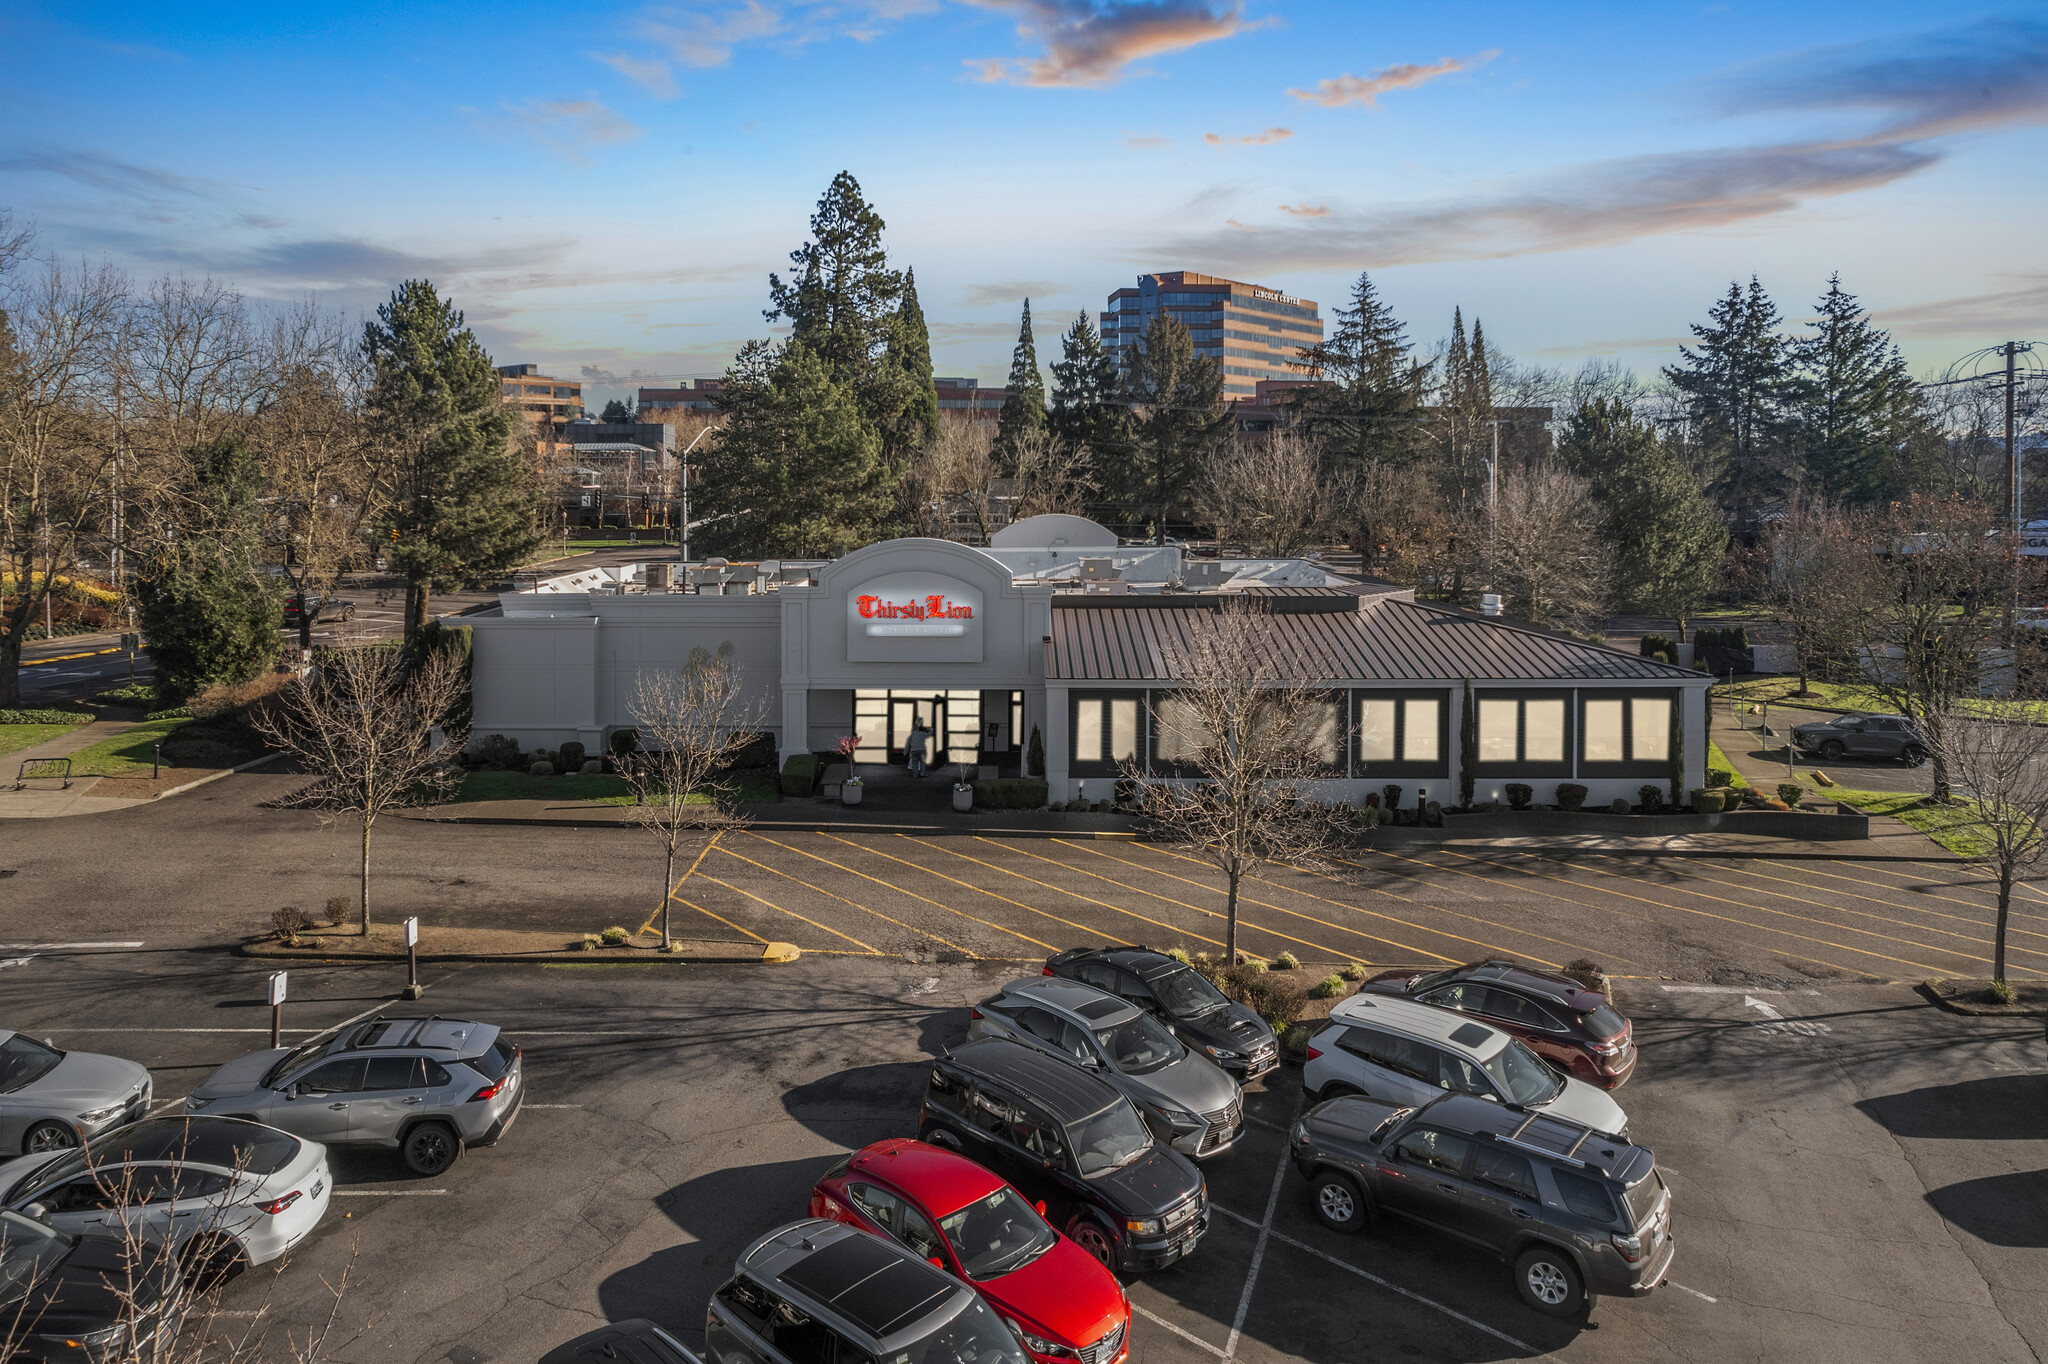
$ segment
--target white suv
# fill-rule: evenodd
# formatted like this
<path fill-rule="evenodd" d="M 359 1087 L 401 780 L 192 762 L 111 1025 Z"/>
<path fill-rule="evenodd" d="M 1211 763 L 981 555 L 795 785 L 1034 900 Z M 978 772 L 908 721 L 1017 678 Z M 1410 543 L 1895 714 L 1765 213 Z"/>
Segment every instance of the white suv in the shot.
<path fill-rule="evenodd" d="M 1314 1102 L 1353 1093 L 1414 1108 L 1447 1091 L 1467 1093 L 1522 1108 L 1552 1112 L 1600 1132 L 1626 1137 L 1627 1115 L 1606 1092 L 1566 1075 L 1508 1033 L 1463 1014 L 1401 999 L 1360 994 L 1344 1000 L 1333 1009 L 1329 1024 L 1311 1040 L 1302 1083 Z"/>

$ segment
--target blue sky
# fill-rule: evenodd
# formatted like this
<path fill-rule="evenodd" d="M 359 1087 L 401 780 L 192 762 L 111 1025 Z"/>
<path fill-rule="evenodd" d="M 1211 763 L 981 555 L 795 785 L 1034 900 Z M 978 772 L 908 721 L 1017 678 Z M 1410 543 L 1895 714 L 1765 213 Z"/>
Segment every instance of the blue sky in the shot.
<path fill-rule="evenodd" d="M 741 340 L 764 333 L 765 278 L 803 238 L 811 205 L 836 171 L 852 170 L 887 221 L 891 258 L 916 267 L 941 371 L 1001 382 L 1023 296 L 1032 296 L 1042 360 L 1056 357 L 1058 328 L 1146 269 L 1191 268 L 1253 280 L 1335 307 L 1365 267 L 1424 344 L 1446 333 L 1454 304 L 1521 359 L 1571 367 L 1599 355 L 1651 372 L 1731 279 L 1755 273 L 1796 321 L 1835 272 L 1895 329 L 1916 368 L 2007 338 L 2047 335 L 2048 10 L 1858 3 L 1404 5 L 1254 0 L 721 0 L 714 3 L 277 6 L 14 2 L 0 18 L 10 69 L 0 88 L 0 204 L 37 223 L 45 248 L 116 260 L 139 273 L 212 274 L 261 297 L 311 296 L 360 313 L 407 275 L 429 275 L 462 305 L 498 360 L 594 374 L 593 394 L 624 391 L 631 375 L 715 375 Z"/>

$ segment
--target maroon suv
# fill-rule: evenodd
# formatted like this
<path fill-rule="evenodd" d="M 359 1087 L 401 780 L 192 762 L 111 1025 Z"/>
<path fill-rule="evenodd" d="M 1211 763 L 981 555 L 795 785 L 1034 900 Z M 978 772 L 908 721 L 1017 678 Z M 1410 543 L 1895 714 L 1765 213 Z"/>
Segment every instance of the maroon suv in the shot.
<path fill-rule="evenodd" d="M 1489 960 L 1431 972 L 1390 970 L 1372 978 L 1361 987 L 1363 991 L 1401 996 L 1427 1004 L 1472 1014 L 1510 1033 L 1578 1079 L 1605 1089 L 1615 1089 L 1629 1078 L 1636 1061 L 1631 1024 L 1613 1009 L 1606 997 L 1565 976 L 1503 960 Z"/>

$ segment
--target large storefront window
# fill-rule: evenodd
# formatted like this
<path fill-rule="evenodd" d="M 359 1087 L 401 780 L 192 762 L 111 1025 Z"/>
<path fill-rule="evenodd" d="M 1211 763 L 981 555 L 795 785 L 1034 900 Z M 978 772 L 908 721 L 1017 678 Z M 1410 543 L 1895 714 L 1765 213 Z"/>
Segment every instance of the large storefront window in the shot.
<path fill-rule="evenodd" d="M 921 726 L 930 731 L 926 752 L 931 765 L 978 763 L 982 742 L 982 693 L 978 690 L 858 689 L 854 694 L 856 751 L 856 763 L 900 763 L 906 760 L 905 745 L 914 727 Z"/>
<path fill-rule="evenodd" d="M 1356 711 L 1355 777 L 1446 775 L 1446 740 L 1447 698 L 1444 692 L 1407 693 L 1371 691 L 1355 693 Z"/>
<path fill-rule="evenodd" d="M 1142 695 L 1137 693 L 1074 693 L 1070 718 L 1069 772 L 1076 776 L 1112 775 L 1121 772 L 1123 764 L 1137 760 L 1141 741 Z"/>
<path fill-rule="evenodd" d="M 1570 692 L 1504 692 L 1490 691 L 1478 693 L 1478 774 L 1489 776 L 1567 776 L 1571 774 Z"/>
<path fill-rule="evenodd" d="M 1673 693 L 1629 694 L 1581 692 L 1581 774 L 1592 776 L 1665 775 L 1670 754 Z"/>

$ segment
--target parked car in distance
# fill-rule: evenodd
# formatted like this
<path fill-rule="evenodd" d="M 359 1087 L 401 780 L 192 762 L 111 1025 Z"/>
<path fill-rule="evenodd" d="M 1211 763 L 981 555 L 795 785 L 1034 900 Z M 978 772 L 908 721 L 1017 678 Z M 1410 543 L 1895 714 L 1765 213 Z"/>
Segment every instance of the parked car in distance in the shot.
<path fill-rule="evenodd" d="M 1482 1247 L 1514 1266 L 1516 1290 L 1531 1307 L 1556 1316 L 1572 1316 L 1591 1295 L 1644 1296 L 1664 1281 L 1676 1251 L 1670 1224 L 1670 1195 L 1651 1151 L 1556 1117 L 1454 1093 L 1415 1108 L 1354 1096 L 1324 1101 L 1297 1121 L 1291 1133 L 1291 1158 L 1308 1183 L 1317 1218 L 1338 1231 L 1359 1231 L 1374 1215 L 1391 1214 Z"/>
<path fill-rule="evenodd" d="M 1577 1079 L 1610 1091 L 1629 1079 L 1637 1060 L 1630 1022 L 1614 1010 L 1608 999 L 1566 976 L 1496 959 L 1436 971 L 1398 970 L 1383 972 L 1366 981 L 1359 992 L 1406 997 L 1424 1004 L 1470 1014 L 1518 1038 L 1540 1056 L 1568 1070 Z"/>
<path fill-rule="evenodd" d="M 312 605 L 312 623 L 317 624 L 332 621 L 352 621 L 357 603 L 328 596 L 319 596 Z M 283 614 L 282 629 L 297 629 L 301 624 L 308 593 L 291 593 L 286 596 Z"/>
<path fill-rule="evenodd" d="M 523 1097 L 521 1053 L 493 1025 L 452 1019 L 379 1017 L 352 1026 L 331 1039 L 313 1041 L 299 1047 L 251 1052 L 215 1070 L 186 1100 L 187 1112 L 243 1117 L 330 1145 L 398 1149 L 413 1172 L 428 1176 L 444 1172 L 467 1148 L 494 1144 L 516 1120 Z"/>
<path fill-rule="evenodd" d="M 1457 1013 L 1399 998 L 1360 993 L 1338 1003 L 1325 1027 L 1310 1040 L 1303 1072 L 1304 1087 L 1315 1101 L 1351 1093 L 1417 1107 L 1447 1090 L 1535 1110 L 1551 1111 L 1599 1131 L 1625 1137 L 1627 1116 L 1605 1091 L 1573 1078 L 1501 1029 Z"/>
<path fill-rule="evenodd" d="M 1097 988 L 1061 978 L 1040 976 L 1016 979 L 970 1011 L 969 1040 L 1001 1038 L 1032 1047 L 1075 1066 L 1093 1070 L 1132 1099 L 1160 1137 L 1187 1156 L 1206 1157 L 1219 1154 L 1235 1143 L 1244 1128 L 1241 1088 L 1216 1062 L 1184 1045 L 1171 1028 L 1142 1009 Z"/>
<path fill-rule="evenodd" d="M 241 1120 L 207 1117 L 157 1117 L 100 1135 L 83 1148 L 21 1157 L 0 1166 L 0 1205 L 71 1235 L 135 1237 L 146 1244 L 170 1246 L 183 1260 L 187 1273 L 223 1271 L 239 1263 L 255 1267 L 277 1259 L 311 1233 L 329 1205 L 332 1183 L 325 1146 L 274 1128 Z"/>
<path fill-rule="evenodd" d="M 1791 732 L 1791 742 L 1800 751 L 1835 763 L 1846 757 L 1896 759 L 1911 767 L 1923 766 L 1928 756 L 1927 742 L 1909 719 L 1905 716 L 1850 714 L 1827 721 L 1796 725 Z"/>
<path fill-rule="evenodd" d="M 165 1254 L 131 1265 L 124 1243 L 108 1237 L 76 1237 L 16 1212 L 0 1210 L 0 1341 L 8 1344 L 13 1364 L 101 1364 L 108 1359 L 166 1359 L 182 1319 L 184 1289 L 176 1258 Z"/>
<path fill-rule="evenodd" d="M 1116 996 L 1171 1024 L 1179 1038 L 1209 1058 L 1243 1084 L 1278 1066 L 1278 1045 L 1271 1028 L 1252 1009 L 1232 1001 L 1191 966 L 1149 948 L 1110 946 L 1097 949 L 1079 947 L 1049 957 L 1043 974 L 1078 981 Z"/>
<path fill-rule="evenodd" d="M 708 1364 L 857 1364 L 878 1360 L 888 1364 L 1027 1364 L 1020 1342 L 976 1292 L 899 1244 L 835 1221 L 811 1219 L 784 1226 L 756 1240 L 739 1258 L 734 1276 L 714 1293 L 706 1312 L 705 1351 Z"/>
<path fill-rule="evenodd" d="M 958 1152 L 900 1137 L 871 1144 L 836 1164 L 814 1187 L 809 1212 L 893 1239 L 971 1284 L 1017 1335 L 1035 1364 L 1113 1364 L 1126 1357 L 1129 1310 L 1123 1291 L 1107 1268 L 1049 1225 L 1032 1203 L 998 1176 Z"/>
<path fill-rule="evenodd" d="M 98 1134 L 142 1118 L 151 1106 L 154 1086 L 146 1066 L 109 1055 L 66 1051 L 18 1032 L 0 1031 L 0 1156 L 13 1153 L 32 1154 L 77 1147 Z"/>
<path fill-rule="evenodd" d="M 1035 1204 L 1045 1204 L 1047 1220 L 1111 1271 L 1136 1272 L 1162 1268 L 1191 1254 L 1209 1224 L 1206 1179 L 1189 1158 L 1156 1138 L 1129 1099 L 1099 1076 L 1012 1041 L 990 1040 L 964 1045 L 933 1065 L 919 1122 L 919 1139 L 966 1154 L 1013 1185 Z"/>
<path fill-rule="evenodd" d="M 539 1358 L 538 1364 L 702 1364 L 697 1355 L 661 1327 L 643 1318 L 633 1318 L 599 1327 L 558 1345 Z"/>

